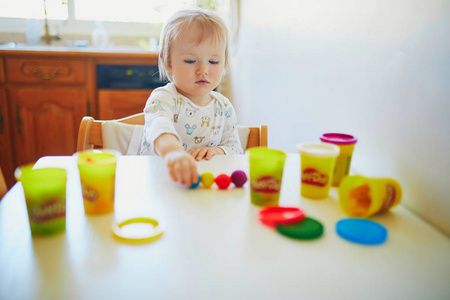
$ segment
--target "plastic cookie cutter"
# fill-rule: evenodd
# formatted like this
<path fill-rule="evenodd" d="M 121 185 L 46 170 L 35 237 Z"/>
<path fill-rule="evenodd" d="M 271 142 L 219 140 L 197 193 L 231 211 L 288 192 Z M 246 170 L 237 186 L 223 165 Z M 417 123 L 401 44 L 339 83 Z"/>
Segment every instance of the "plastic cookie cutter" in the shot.
<path fill-rule="evenodd" d="M 112 227 L 112 231 L 114 235 L 120 238 L 130 241 L 150 242 L 154 241 L 158 239 L 162 236 L 163 232 L 163 227 L 160 222 L 155 219 L 146 217 L 135 217 L 137 218 L 132 218 L 119 222 L 113 222 Z"/>

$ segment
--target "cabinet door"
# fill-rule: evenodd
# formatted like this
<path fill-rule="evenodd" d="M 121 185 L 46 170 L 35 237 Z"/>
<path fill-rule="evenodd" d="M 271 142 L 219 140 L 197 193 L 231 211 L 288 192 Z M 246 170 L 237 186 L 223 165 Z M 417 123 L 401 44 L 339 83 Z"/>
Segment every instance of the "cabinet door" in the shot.
<path fill-rule="evenodd" d="M 135 114 L 143 112 L 146 102 L 152 91 L 153 90 L 101 90 L 98 92 L 99 112 L 99 119 L 104 120 L 116 119 L 121 118 Z"/>
<path fill-rule="evenodd" d="M 0 165 L 5 178 L 6 183 L 9 189 L 11 188 L 15 181 L 13 176 L 14 170 L 14 166 L 12 152 L 12 146 L 10 140 L 10 125 L 8 113 L 8 108 L 6 98 L 6 91 L 2 88 L 0 88 Z"/>
<path fill-rule="evenodd" d="M 69 87 L 43 87 L 33 87 L 11 88 L 10 94 L 12 118 L 14 123 L 14 127 L 12 131 L 16 161 L 18 165 L 35 161 L 42 156 L 51 155 L 72 155 L 76 150 L 76 145 L 78 130 L 82 117 L 86 115 L 87 107 L 87 100 L 86 92 L 83 88 Z"/>

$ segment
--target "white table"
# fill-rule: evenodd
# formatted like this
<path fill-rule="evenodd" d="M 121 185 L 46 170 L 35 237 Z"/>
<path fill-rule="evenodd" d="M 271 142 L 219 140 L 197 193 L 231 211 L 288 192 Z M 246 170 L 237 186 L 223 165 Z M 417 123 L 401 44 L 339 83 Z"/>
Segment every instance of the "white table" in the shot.
<path fill-rule="evenodd" d="M 318 240 L 300 241 L 288 238 L 261 224 L 256 217 L 260 208 L 251 204 L 248 183 L 242 188 L 223 190 L 202 188 L 191 190 L 171 182 L 162 159 L 155 157 L 121 157 L 117 166 L 116 213 L 99 216 L 85 216 L 83 209 L 81 191 L 76 163 L 73 157 L 44 157 L 37 162 L 38 167 L 62 167 L 68 169 L 66 232 L 46 237 L 31 237 L 21 183 L 15 185 L 0 203 L 0 299 L 450 299 L 450 240 L 400 205 L 389 213 L 372 218 L 387 227 L 390 236 L 385 244 L 377 246 L 361 246 L 341 239 L 335 232 L 335 222 L 346 217 L 337 203 L 337 189 L 332 189 L 330 197 L 324 200 L 309 200 L 301 197 L 299 191 L 299 156 L 291 153 L 286 162 L 280 205 L 300 206 L 312 217 L 322 222 L 325 228 L 324 236 Z M 111 225 L 114 219 L 143 215 L 156 218 L 165 224 L 164 236 L 152 243 L 136 244 L 123 243 L 111 234 Z M 229 174 L 238 168 L 248 172 L 247 156 L 216 156 L 210 162 L 203 161 L 198 164 L 200 172 L 209 171 L 216 176 L 221 173 Z"/>

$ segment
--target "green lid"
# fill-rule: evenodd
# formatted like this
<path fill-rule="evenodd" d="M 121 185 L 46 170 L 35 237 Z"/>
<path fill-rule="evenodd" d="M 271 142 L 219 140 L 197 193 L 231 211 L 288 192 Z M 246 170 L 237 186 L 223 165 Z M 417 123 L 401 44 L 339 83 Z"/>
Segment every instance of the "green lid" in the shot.
<path fill-rule="evenodd" d="M 319 238 L 323 233 L 324 229 L 322 224 L 318 221 L 311 218 L 307 217 L 302 221 L 297 223 L 286 225 L 277 225 L 276 228 L 278 232 L 290 238 L 306 240 Z"/>

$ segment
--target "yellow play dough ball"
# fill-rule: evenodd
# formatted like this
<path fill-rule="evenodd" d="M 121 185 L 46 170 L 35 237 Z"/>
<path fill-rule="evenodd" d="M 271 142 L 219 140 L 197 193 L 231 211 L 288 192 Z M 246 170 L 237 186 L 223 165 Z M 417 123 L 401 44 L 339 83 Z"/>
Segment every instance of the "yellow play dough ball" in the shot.
<path fill-rule="evenodd" d="M 202 185 L 206 188 L 210 188 L 214 182 L 214 175 L 210 172 L 205 172 L 199 177 L 201 177 L 201 181 Z"/>

